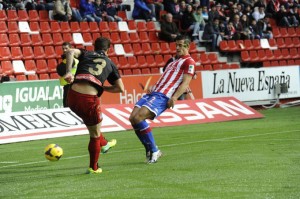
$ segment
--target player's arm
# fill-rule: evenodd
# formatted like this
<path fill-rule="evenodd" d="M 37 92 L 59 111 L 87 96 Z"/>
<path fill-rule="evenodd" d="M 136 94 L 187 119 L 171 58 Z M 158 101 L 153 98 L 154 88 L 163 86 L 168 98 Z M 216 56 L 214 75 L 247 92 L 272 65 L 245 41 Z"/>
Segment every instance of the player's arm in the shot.
<path fill-rule="evenodd" d="M 103 86 L 103 90 L 107 92 L 114 93 L 123 93 L 124 91 L 124 86 L 123 82 L 121 78 L 117 79 L 112 85 L 108 86 Z"/>
<path fill-rule="evenodd" d="M 169 100 L 168 103 L 168 108 L 173 108 L 175 104 L 175 103 L 180 96 L 185 92 L 186 92 L 187 88 L 189 87 L 190 81 L 191 81 L 193 76 L 189 74 L 184 74 L 183 77 L 183 81 L 174 94 Z"/>
<path fill-rule="evenodd" d="M 77 58 L 81 55 L 81 51 L 78 49 L 72 49 L 74 48 L 70 49 L 65 52 L 66 58 L 66 75 L 65 73 L 64 78 L 68 83 L 72 83 L 74 79 L 74 75 L 71 72 L 73 61 L 74 57 Z"/>

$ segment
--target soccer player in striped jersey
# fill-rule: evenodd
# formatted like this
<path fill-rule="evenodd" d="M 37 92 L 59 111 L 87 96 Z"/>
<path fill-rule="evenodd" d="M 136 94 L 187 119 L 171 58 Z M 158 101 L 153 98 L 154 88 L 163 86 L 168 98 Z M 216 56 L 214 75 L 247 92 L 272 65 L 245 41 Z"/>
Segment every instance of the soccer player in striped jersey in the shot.
<path fill-rule="evenodd" d="M 189 53 L 190 40 L 186 37 L 180 36 L 176 38 L 176 59 L 175 59 L 167 64 L 164 71 L 162 75 L 156 84 L 155 84 L 150 92 L 142 97 L 136 104 L 131 114 L 129 119 L 134 130 L 141 143 L 145 146 L 147 162 L 151 164 L 157 162 L 158 158 L 161 157 L 162 153 L 158 148 L 155 141 L 152 131 L 149 125 L 146 121 L 146 119 L 153 119 L 157 117 L 164 112 L 167 108 L 173 108 L 178 98 L 186 91 L 193 76 L 195 67 L 195 62 Z"/>

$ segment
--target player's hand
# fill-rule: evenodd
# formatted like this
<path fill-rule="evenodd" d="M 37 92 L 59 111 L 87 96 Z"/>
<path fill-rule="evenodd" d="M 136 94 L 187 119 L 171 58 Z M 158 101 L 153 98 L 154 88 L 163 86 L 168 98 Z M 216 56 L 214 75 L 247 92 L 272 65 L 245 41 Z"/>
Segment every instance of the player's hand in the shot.
<path fill-rule="evenodd" d="M 168 105 L 167 103 L 168 108 L 174 108 L 174 107 L 176 100 L 177 99 L 171 98 L 168 100 Z"/>
<path fill-rule="evenodd" d="M 69 83 L 69 84 L 73 82 L 74 81 L 74 77 L 72 73 L 70 72 L 69 72 L 65 74 L 64 77 L 65 81 Z"/>

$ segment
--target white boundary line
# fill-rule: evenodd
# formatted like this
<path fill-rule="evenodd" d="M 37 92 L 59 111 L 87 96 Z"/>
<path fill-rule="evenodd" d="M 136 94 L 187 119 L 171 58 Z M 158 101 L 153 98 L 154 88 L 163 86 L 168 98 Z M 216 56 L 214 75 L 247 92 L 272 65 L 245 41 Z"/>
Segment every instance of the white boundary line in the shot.
<path fill-rule="evenodd" d="M 207 142 L 224 141 L 234 139 L 245 138 L 262 136 L 269 135 L 280 134 L 296 132 L 300 132 L 300 129 L 296 130 L 287 131 L 275 132 L 261 134 L 245 135 L 231 137 L 221 138 L 212 139 L 195 141 L 191 142 L 187 142 L 178 144 L 173 144 L 159 146 L 162 148 L 165 147 L 170 147 L 189 144 L 203 143 Z M 45 161 L 39 161 L 33 162 L 23 163 L 12 165 L 0 166 L 0 168 L 14 167 L 27 165 L 31 165 L 41 163 L 45 163 L 50 161 L 47 160 L 43 160 Z M 110 152 L 112 153 L 117 153 L 135 151 L 142 149 L 140 148 L 137 149 L 129 150 L 115 151 Z M 64 158 L 65 159 L 63 160 L 80 158 L 88 156 L 88 153 L 87 155 L 75 156 Z M 11 163 L 13 163 L 12 161 Z"/>

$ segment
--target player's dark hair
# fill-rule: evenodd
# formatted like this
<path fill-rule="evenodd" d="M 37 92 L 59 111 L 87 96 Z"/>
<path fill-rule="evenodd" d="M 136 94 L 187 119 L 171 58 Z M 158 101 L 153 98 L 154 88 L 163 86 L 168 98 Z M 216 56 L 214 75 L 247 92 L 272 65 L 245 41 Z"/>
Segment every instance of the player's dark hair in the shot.
<path fill-rule="evenodd" d="M 184 40 L 184 44 L 188 46 L 189 46 L 191 41 L 190 41 L 189 37 L 188 37 L 184 35 L 179 35 L 176 37 L 176 41 L 180 40 Z"/>
<path fill-rule="evenodd" d="M 101 50 L 105 51 L 109 49 L 110 47 L 111 42 L 110 41 L 108 38 L 102 37 L 100 37 L 96 39 L 95 42 L 94 46 L 95 50 L 96 51 Z"/>
<path fill-rule="evenodd" d="M 62 46 L 67 46 L 71 48 L 72 46 L 70 42 L 63 42 Z"/>

